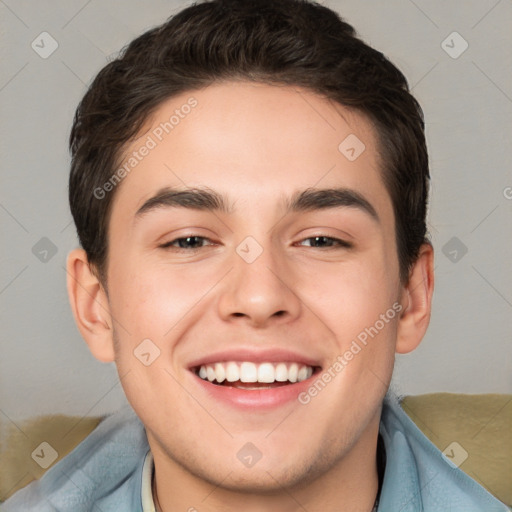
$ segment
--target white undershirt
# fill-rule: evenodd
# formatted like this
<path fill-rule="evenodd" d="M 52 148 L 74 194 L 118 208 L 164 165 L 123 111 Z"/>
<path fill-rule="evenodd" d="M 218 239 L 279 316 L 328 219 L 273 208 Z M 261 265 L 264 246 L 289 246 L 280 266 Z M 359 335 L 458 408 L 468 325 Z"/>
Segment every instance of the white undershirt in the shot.
<path fill-rule="evenodd" d="M 152 477 L 154 469 L 154 462 L 152 454 L 150 450 L 146 454 L 143 466 L 142 475 L 141 496 L 142 508 L 143 512 L 156 512 L 152 494 Z"/>

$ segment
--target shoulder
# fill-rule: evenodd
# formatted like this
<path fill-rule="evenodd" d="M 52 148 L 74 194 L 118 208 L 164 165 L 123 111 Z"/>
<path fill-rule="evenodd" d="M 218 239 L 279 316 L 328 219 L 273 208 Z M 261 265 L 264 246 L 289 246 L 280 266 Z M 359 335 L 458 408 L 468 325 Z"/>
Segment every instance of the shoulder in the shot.
<path fill-rule="evenodd" d="M 111 506 L 110 502 L 116 501 L 118 507 L 124 504 L 131 504 L 140 499 L 140 475 L 144 458 L 149 448 L 144 426 L 131 407 L 127 405 L 118 411 L 103 418 L 96 428 L 68 454 L 47 471 L 42 478 L 31 483 L 17 492 L 2 504 L 2 512 L 34 511 L 43 512 L 56 510 L 77 512 L 93 510 L 95 504 L 100 505 L 102 511 L 116 510 L 115 503 Z"/>
<path fill-rule="evenodd" d="M 386 465 L 379 511 L 384 512 L 395 510 L 408 511 L 424 510 L 426 512 L 444 510 L 467 512 L 479 511 L 500 512 L 508 511 L 507 507 L 458 467 L 462 454 L 446 451 L 447 457 L 434 445 L 411 419 L 402 408 L 402 400 L 389 391 L 384 401 L 381 419 L 380 432 L 383 438 L 386 451 Z M 456 452 L 459 445 L 453 444 Z M 423 429 L 428 429 L 427 425 L 422 425 Z"/>

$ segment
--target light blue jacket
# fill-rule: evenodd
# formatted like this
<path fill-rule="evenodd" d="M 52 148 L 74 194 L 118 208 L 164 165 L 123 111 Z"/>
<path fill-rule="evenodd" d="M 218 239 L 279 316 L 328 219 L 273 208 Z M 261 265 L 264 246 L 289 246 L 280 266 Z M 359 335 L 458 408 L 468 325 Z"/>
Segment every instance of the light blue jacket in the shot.
<path fill-rule="evenodd" d="M 87 438 L 82 441 L 74 450 L 48 470 L 40 480 L 33 482 L 16 493 L 0 507 L 1 512 L 142 512 L 141 487 L 143 463 L 149 448 L 143 424 L 129 405 L 119 411 L 106 417 Z M 378 512 L 508 512 L 508 508 L 462 471 L 449 463 L 442 454 L 424 435 L 402 409 L 397 398 L 388 393 L 384 401 L 380 427 L 386 452 L 386 465 Z"/>

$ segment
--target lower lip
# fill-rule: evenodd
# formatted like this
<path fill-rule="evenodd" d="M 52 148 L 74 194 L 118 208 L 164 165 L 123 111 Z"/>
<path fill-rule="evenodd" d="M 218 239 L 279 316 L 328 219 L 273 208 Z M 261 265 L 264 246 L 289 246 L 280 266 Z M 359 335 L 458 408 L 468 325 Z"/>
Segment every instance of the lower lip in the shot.
<path fill-rule="evenodd" d="M 246 390 L 234 387 L 217 385 L 202 379 L 194 373 L 192 373 L 193 377 L 206 392 L 215 399 L 240 408 L 261 410 L 266 409 L 270 409 L 281 406 L 294 400 L 298 401 L 299 394 L 305 391 L 312 383 L 317 376 L 318 370 L 311 377 L 300 382 L 272 388 L 262 389 L 254 389 Z"/>

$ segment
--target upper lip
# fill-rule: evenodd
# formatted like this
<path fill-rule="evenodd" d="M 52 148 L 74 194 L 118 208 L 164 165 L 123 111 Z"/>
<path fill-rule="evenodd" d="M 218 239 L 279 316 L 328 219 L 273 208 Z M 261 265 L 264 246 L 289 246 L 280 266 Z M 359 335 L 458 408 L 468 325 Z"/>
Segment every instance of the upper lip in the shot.
<path fill-rule="evenodd" d="M 231 349 L 217 352 L 203 356 L 189 363 L 187 368 L 193 369 L 201 366 L 224 361 L 244 361 L 258 363 L 271 362 L 294 362 L 313 367 L 321 367 L 321 363 L 319 359 L 312 358 L 290 350 L 277 348 L 263 350 L 259 349 L 239 348 L 241 349 Z"/>

